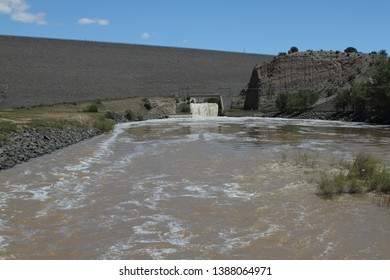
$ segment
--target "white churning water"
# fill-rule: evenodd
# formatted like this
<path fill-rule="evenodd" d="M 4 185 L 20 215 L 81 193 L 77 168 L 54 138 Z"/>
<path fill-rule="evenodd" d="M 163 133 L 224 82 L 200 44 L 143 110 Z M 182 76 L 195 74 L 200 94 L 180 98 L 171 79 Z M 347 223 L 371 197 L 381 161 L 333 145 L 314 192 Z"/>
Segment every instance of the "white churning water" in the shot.
<path fill-rule="evenodd" d="M 191 103 L 190 106 L 191 112 L 194 118 L 195 117 L 217 117 L 218 115 L 218 104 L 214 103 Z"/>

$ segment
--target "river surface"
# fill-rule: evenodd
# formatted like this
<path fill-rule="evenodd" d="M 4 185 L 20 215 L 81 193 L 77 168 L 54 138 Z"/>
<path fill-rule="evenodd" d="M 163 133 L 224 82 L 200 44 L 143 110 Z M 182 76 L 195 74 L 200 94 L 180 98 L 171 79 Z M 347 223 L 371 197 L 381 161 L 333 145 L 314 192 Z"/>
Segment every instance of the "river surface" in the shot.
<path fill-rule="evenodd" d="M 207 119 L 171 119 L 119 124 L 114 131 L 66 148 L 0 172 L 0 259 L 390 259 L 390 209 L 376 205 L 374 195 L 342 196 L 329 201 L 318 197 L 315 183 L 320 170 L 329 170 L 351 160 L 360 151 L 369 152 L 390 165 L 390 127 L 339 122 L 252 118 L 211 118 Z"/>

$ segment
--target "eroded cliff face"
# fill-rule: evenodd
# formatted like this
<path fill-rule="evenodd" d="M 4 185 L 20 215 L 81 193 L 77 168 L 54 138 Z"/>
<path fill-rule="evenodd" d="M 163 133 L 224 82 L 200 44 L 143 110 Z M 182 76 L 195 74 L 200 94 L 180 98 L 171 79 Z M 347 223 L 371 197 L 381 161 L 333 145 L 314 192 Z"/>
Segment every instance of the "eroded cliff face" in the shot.
<path fill-rule="evenodd" d="M 245 102 L 244 109 L 251 110 L 271 111 L 276 110 L 275 105 L 275 101 L 278 94 L 283 92 L 292 94 L 301 90 L 309 90 L 320 93 L 321 98 L 316 105 L 329 101 L 339 92 L 346 88 L 350 87 L 352 83 L 366 81 L 369 79 L 368 72 L 369 68 L 373 65 L 377 56 L 369 54 L 355 53 L 327 52 L 321 51 L 317 52 L 311 51 L 276 56 L 272 61 L 257 66 L 253 69 L 251 77 L 247 87 L 241 92 L 245 97 Z"/>

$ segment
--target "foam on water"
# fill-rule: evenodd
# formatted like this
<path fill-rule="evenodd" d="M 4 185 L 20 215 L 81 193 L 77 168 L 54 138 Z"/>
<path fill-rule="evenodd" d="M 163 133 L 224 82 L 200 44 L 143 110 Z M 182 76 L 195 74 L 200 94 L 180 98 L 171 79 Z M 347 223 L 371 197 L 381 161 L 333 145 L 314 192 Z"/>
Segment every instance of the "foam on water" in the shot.
<path fill-rule="evenodd" d="M 6 238 L 0 235 L 0 252 L 4 251 L 9 244 L 6 239 Z M 0 259 L 4 259 L 1 256 L 0 254 Z"/>

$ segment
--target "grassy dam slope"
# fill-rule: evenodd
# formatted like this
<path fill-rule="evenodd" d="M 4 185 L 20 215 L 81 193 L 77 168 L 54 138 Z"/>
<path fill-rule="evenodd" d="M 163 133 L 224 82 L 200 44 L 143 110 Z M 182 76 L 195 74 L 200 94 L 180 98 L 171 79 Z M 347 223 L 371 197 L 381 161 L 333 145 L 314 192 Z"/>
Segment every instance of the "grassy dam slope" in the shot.
<path fill-rule="evenodd" d="M 6 36 L 0 36 L 0 88 L 2 92 L 0 98 L 0 108 L 12 108 L 24 106 L 31 106 L 112 98 L 122 98 L 136 96 L 171 96 L 175 94 L 184 95 L 188 93 L 220 93 L 224 96 L 238 95 L 241 89 L 245 87 L 253 67 L 258 64 L 271 60 L 274 56 L 167 47 L 82 41 L 50 39 Z"/>

